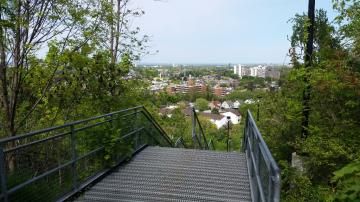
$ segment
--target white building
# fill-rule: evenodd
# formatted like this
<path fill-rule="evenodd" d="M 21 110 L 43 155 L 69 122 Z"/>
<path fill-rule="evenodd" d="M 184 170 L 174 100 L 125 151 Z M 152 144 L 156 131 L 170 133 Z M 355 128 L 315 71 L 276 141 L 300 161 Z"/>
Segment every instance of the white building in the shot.
<path fill-rule="evenodd" d="M 239 64 L 240 65 L 235 65 L 233 69 L 234 73 L 234 74 L 238 75 L 241 80 L 243 76 L 261 77 L 264 78 L 268 75 L 267 71 L 269 68 L 270 67 L 260 65 L 258 66 L 248 68 L 243 66 Z"/>
<path fill-rule="evenodd" d="M 246 104 L 254 104 L 255 102 L 256 101 L 252 99 L 248 99 L 243 102 Z"/>
<path fill-rule="evenodd" d="M 230 120 L 232 124 L 239 124 L 240 122 L 241 117 L 236 115 L 237 114 L 235 114 L 231 112 L 224 112 L 226 113 L 222 113 L 220 114 L 226 117 L 224 118 L 230 117 Z"/>
<path fill-rule="evenodd" d="M 237 65 L 235 65 L 234 68 L 234 74 L 238 75 L 241 80 L 242 78 L 242 76 L 246 75 L 246 71 L 245 73 L 244 69 L 245 71 L 244 66 L 243 68 L 241 64 Z"/>
<path fill-rule="evenodd" d="M 233 124 L 239 124 L 241 120 L 241 116 L 237 116 L 237 115 L 231 112 L 224 112 L 226 113 L 221 113 L 222 116 L 224 116 L 220 119 L 210 119 L 211 122 L 216 125 L 217 129 L 219 129 L 225 126 L 227 126 L 228 122 L 227 116 L 228 117 L 230 117 L 230 122 Z"/>
<path fill-rule="evenodd" d="M 238 109 L 240 106 L 241 104 L 238 100 L 233 103 L 233 107 L 234 109 Z"/>
<path fill-rule="evenodd" d="M 221 104 L 221 108 L 224 109 L 229 109 L 233 108 L 233 102 L 229 101 L 225 101 Z"/>
<path fill-rule="evenodd" d="M 250 69 L 250 76 L 256 77 L 260 77 L 265 78 L 266 72 L 267 67 L 266 66 L 258 65 L 260 66 L 252 67 Z"/>

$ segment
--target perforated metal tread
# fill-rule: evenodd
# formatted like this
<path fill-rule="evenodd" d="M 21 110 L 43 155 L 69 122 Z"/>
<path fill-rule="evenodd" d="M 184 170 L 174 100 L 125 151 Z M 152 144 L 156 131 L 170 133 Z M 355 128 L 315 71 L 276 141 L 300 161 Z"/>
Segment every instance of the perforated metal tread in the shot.
<path fill-rule="evenodd" d="M 251 201 L 250 187 L 245 155 L 240 153 L 232 153 L 198 150 L 172 148 L 152 147 L 147 147 L 133 158 L 129 163 L 121 167 L 117 170 L 92 187 L 81 196 L 77 201 L 222 201 L 226 202 L 235 201 Z"/>

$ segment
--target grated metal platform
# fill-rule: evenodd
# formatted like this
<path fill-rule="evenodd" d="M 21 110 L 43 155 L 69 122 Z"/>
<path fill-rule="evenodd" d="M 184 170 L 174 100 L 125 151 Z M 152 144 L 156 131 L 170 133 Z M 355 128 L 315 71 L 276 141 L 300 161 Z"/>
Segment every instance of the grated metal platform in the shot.
<path fill-rule="evenodd" d="M 153 147 L 147 147 L 133 158 L 129 163 L 121 167 L 117 170 L 92 187 L 81 196 L 77 201 L 208 201 L 251 201 L 250 186 L 245 154 L 237 153 L 230 153 L 200 150 L 171 148 Z"/>

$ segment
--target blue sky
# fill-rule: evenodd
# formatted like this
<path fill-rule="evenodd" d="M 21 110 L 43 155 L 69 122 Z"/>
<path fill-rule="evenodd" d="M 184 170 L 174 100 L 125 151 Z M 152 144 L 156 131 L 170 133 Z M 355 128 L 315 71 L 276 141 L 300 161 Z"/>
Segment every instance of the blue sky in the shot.
<path fill-rule="evenodd" d="M 151 36 L 150 51 L 154 52 L 158 49 L 159 53 L 148 55 L 142 58 L 141 63 L 239 63 L 243 64 L 248 63 L 283 63 L 289 47 L 289 43 L 286 37 L 291 35 L 291 24 L 287 21 L 297 13 L 301 13 L 307 10 L 307 0 L 160 0 L 133 0 L 132 6 L 142 8 L 146 14 L 140 18 L 134 20 L 133 25 L 141 28 L 143 33 Z M 332 8 L 331 0 L 318 0 L 316 7 L 327 10 L 329 18 L 333 19 L 335 14 Z"/>

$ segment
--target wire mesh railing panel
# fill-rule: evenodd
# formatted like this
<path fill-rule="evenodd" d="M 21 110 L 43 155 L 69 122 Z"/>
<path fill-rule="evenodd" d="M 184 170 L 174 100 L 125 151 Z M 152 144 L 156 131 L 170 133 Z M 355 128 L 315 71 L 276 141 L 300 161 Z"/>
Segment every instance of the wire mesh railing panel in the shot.
<path fill-rule="evenodd" d="M 68 161 L 71 160 L 71 153 L 66 149 L 70 147 L 70 139 L 68 135 L 57 138 L 49 140 L 36 144 L 28 144 L 28 146 L 24 147 L 25 144 L 12 143 L 18 149 L 11 149 L 5 150 L 4 154 L 5 164 L 6 164 L 5 168 L 7 183 L 7 188 L 10 189 L 17 186 L 23 182 L 23 181 L 37 177 L 50 170 L 54 169 Z"/>
<path fill-rule="evenodd" d="M 271 174 L 268 167 L 267 163 L 264 157 L 264 155 L 260 148 L 260 153 L 258 161 L 258 170 L 261 184 L 261 188 L 262 186 L 264 196 L 269 196 L 270 192 L 269 194 L 269 179 L 271 175 Z"/>
<path fill-rule="evenodd" d="M 105 151 L 103 148 L 99 148 L 99 149 L 89 155 L 86 156 L 80 159 L 76 162 L 76 171 L 77 175 L 75 180 L 76 180 L 77 185 L 81 184 L 86 181 L 93 176 L 104 170 L 107 167 L 106 160 L 104 157 L 105 153 Z"/>
<path fill-rule="evenodd" d="M 72 178 L 71 165 L 69 165 L 52 173 L 34 182 L 15 191 L 10 194 L 8 200 L 12 202 L 21 202 L 25 201 L 29 202 L 48 201 L 54 201 L 58 198 L 72 189 Z"/>

